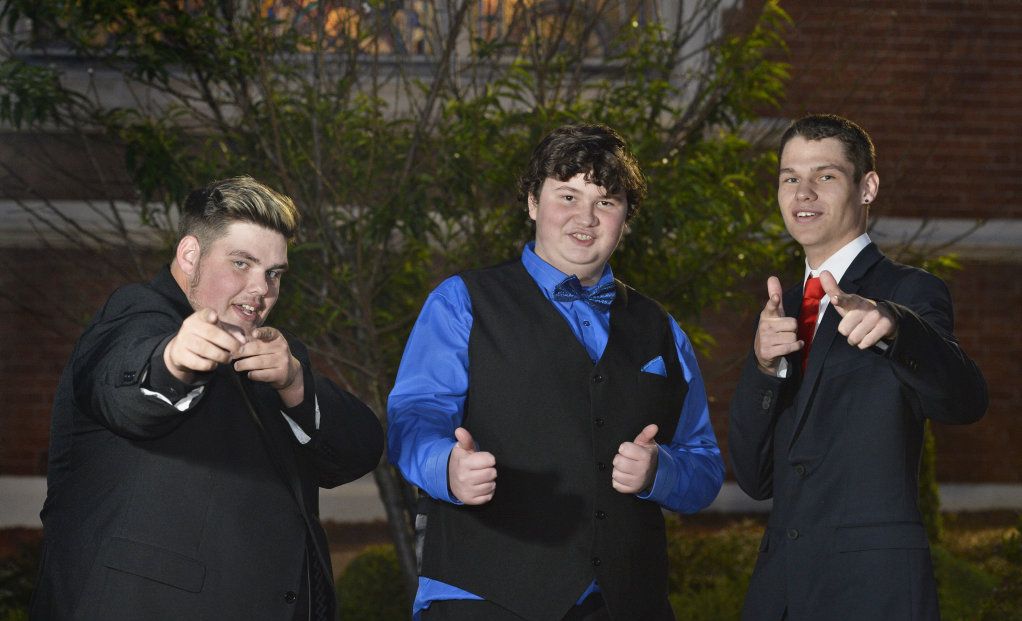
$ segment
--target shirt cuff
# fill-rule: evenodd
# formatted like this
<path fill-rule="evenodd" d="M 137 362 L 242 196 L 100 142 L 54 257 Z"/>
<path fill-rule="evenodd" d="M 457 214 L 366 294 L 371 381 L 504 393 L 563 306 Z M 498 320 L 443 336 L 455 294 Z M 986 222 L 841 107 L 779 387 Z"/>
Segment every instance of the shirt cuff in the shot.
<path fill-rule="evenodd" d="M 683 480 L 684 474 L 671 453 L 662 446 L 658 445 L 658 460 L 657 469 L 653 483 L 648 491 L 635 494 L 638 498 L 655 502 L 662 505 L 666 503 L 673 493 L 677 493 L 683 482 L 684 488 L 688 488 L 688 482 Z M 684 489 L 681 490 L 679 495 L 684 495 Z"/>
<path fill-rule="evenodd" d="M 425 460 L 423 464 L 424 484 L 423 490 L 430 496 L 436 499 L 458 505 L 464 504 L 454 496 L 450 490 L 448 478 L 448 468 L 451 451 L 457 443 L 453 438 L 444 438 L 431 444 L 427 450 Z"/>
<path fill-rule="evenodd" d="M 150 358 L 148 368 L 139 384 L 141 391 L 148 396 L 154 396 L 182 411 L 188 410 L 191 406 L 204 391 L 205 386 L 210 379 L 212 373 L 196 373 L 194 382 L 190 384 L 181 381 L 170 372 L 165 363 L 164 354 L 166 348 L 173 336 L 172 334 L 162 341 L 155 349 Z"/>

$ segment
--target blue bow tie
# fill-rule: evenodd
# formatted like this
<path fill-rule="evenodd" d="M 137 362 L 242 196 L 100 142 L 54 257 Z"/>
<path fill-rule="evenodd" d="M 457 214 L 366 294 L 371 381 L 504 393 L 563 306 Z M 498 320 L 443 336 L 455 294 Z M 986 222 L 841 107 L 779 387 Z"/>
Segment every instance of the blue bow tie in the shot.
<path fill-rule="evenodd" d="M 588 291 L 583 287 L 577 277 L 573 275 L 565 279 L 554 288 L 554 300 L 562 302 L 569 302 L 579 300 L 584 302 L 597 311 L 608 311 L 616 295 L 616 288 L 614 282 L 609 282 Z"/>

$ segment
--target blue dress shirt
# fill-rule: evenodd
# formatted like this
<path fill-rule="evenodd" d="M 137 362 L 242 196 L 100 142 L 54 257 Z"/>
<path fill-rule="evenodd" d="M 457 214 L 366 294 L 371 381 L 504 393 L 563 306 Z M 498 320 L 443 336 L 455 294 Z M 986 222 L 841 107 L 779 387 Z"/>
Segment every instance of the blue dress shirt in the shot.
<path fill-rule="evenodd" d="M 456 275 L 445 280 L 428 296 L 408 340 L 393 389 L 388 400 L 388 457 L 408 480 L 434 499 L 461 504 L 450 492 L 448 484 L 448 458 L 456 442 L 453 431 L 462 423 L 468 384 L 468 344 L 473 321 L 471 301 L 464 281 Z M 650 491 L 637 497 L 653 501 L 670 510 L 685 513 L 696 512 L 713 502 L 723 482 L 724 467 L 710 422 L 705 389 L 690 341 L 672 317 L 671 326 L 680 365 L 689 387 L 672 441 L 659 447 L 657 470 Z M 533 242 L 523 248 L 522 263 L 544 295 L 562 315 L 595 364 L 602 355 L 609 337 L 610 311 L 596 311 L 583 301 L 560 302 L 553 299 L 554 287 L 568 276 L 535 255 Z M 422 576 L 412 611 L 416 616 L 434 600 L 483 599 L 454 586 Z M 607 264 L 596 286 L 613 281 L 613 273 Z M 579 602 L 599 588 L 594 581 L 579 598 Z M 662 364 L 642 370 L 666 375 Z"/>

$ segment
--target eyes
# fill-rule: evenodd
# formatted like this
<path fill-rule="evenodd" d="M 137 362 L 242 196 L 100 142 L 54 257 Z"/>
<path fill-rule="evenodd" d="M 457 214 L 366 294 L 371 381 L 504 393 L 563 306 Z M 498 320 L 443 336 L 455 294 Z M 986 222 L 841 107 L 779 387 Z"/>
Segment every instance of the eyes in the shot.
<path fill-rule="evenodd" d="M 595 206 L 606 209 L 615 209 L 623 204 L 619 200 L 609 197 L 607 198 L 596 201 Z M 576 195 L 569 193 L 558 194 L 558 198 L 562 203 L 571 204 L 576 202 L 580 199 Z"/>
<path fill-rule="evenodd" d="M 252 265 L 248 260 L 236 259 L 231 262 L 235 269 L 243 272 L 251 269 Z M 279 281 L 284 271 L 280 269 L 272 269 L 265 272 L 267 280 L 273 282 Z"/>
<path fill-rule="evenodd" d="M 782 184 L 795 184 L 799 183 L 799 177 L 789 176 L 787 177 L 781 177 L 780 182 Z M 821 182 L 825 182 L 837 179 L 836 175 L 825 173 L 818 176 L 816 181 Z"/>

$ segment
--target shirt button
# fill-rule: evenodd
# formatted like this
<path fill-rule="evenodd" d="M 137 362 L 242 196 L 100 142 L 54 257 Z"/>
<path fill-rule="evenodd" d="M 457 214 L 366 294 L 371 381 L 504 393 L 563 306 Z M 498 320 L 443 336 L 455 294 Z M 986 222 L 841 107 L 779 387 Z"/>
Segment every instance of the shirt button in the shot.
<path fill-rule="evenodd" d="M 603 462 L 598 462 L 597 465 L 598 470 L 602 471 L 606 471 L 607 465 Z"/>
<path fill-rule="evenodd" d="M 600 374 L 598 374 L 593 376 L 592 381 L 595 383 L 600 383 L 604 381 L 604 376 Z"/>
<path fill-rule="evenodd" d="M 799 464 L 795 466 L 795 472 L 801 477 L 805 476 L 807 468 L 802 464 Z"/>
<path fill-rule="evenodd" d="M 595 513 L 595 518 L 601 520 L 606 519 L 607 515 L 604 511 L 598 509 Z"/>
<path fill-rule="evenodd" d="M 603 418 L 597 418 L 594 420 L 594 424 L 598 427 L 603 427 L 605 424 L 605 419 Z"/>
<path fill-rule="evenodd" d="M 289 604 L 293 604 L 297 599 L 297 594 L 292 591 L 287 591 L 284 597 L 285 602 Z"/>
<path fill-rule="evenodd" d="M 587 320 L 585 320 L 581 323 L 583 323 L 583 326 L 588 327 L 591 325 L 591 322 Z"/>
<path fill-rule="evenodd" d="M 797 529 L 789 529 L 787 532 L 787 537 L 790 539 L 794 540 L 798 538 L 799 537 L 799 533 Z"/>
<path fill-rule="evenodd" d="M 600 566 L 601 564 L 601 559 L 598 557 L 593 557 L 591 561 L 593 566 Z"/>

